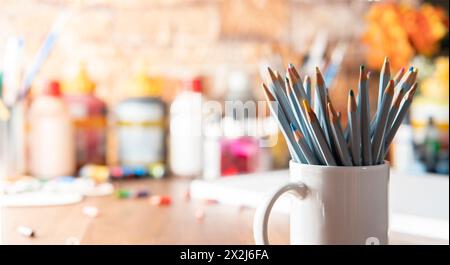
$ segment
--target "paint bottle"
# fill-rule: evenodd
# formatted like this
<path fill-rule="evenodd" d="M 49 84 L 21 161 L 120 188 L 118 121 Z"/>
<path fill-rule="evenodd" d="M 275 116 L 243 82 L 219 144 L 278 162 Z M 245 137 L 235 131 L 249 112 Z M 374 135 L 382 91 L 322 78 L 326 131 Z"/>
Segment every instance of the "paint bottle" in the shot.
<path fill-rule="evenodd" d="M 32 102 L 29 115 L 30 135 L 29 141 L 30 163 L 30 173 L 34 176 L 42 178 L 51 178 L 59 176 L 69 176 L 75 174 L 75 141 L 73 124 L 67 107 L 61 95 L 59 83 L 55 81 L 51 81 L 43 91 L 41 95 L 37 96 Z"/>
<path fill-rule="evenodd" d="M 126 99 L 119 102 L 114 111 L 116 121 L 116 125 L 118 153 L 118 163 L 123 166 L 134 166 L 149 167 L 156 164 L 165 165 L 165 106 L 160 98 L 162 87 L 162 80 L 155 78 L 151 78 L 141 70 L 132 80 L 127 90 L 128 94 Z"/>
<path fill-rule="evenodd" d="M 183 82 L 182 90 L 175 98 L 170 108 L 170 164 L 172 172 L 176 175 L 186 177 L 198 177 L 202 172 L 202 163 L 203 159 L 202 154 L 203 149 L 202 126 L 202 105 L 203 101 L 202 90 L 202 83 L 200 78 L 193 78 Z"/>
<path fill-rule="evenodd" d="M 76 154 L 77 170 L 86 164 L 106 164 L 106 146 L 107 124 L 107 106 L 103 101 L 95 96 L 95 84 L 90 80 L 85 65 L 80 65 L 77 74 L 71 79 L 66 81 L 64 85 L 64 98 L 68 105 L 70 113 L 74 123 L 76 139 Z"/>

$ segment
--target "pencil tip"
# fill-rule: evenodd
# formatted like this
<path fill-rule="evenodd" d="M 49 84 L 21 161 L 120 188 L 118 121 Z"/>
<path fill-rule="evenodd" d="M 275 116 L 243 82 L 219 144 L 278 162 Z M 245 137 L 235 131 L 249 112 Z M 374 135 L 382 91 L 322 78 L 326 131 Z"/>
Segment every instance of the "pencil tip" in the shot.
<path fill-rule="evenodd" d="M 264 92 L 266 96 L 269 101 L 275 101 L 275 99 L 271 93 L 269 89 L 265 83 L 262 84 Z"/>
<path fill-rule="evenodd" d="M 365 67 L 364 64 L 361 64 L 360 67 L 360 71 L 364 71 Z"/>
<path fill-rule="evenodd" d="M 354 93 L 352 89 L 351 88 L 349 93 L 351 97 L 354 97 Z"/>
<path fill-rule="evenodd" d="M 394 93 L 394 80 L 391 79 L 388 84 L 386 88 L 384 93 L 391 95 L 395 94 Z"/>
<path fill-rule="evenodd" d="M 290 123 L 290 127 L 293 132 L 297 131 L 296 130 L 296 128 L 294 124 L 292 123 Z"/>
<path fill-rule="evenodd" d="M 384 63 L 388 63 L 389 61 L 389 59 L 387 55 L 384 59 Z"/>
<path fill-rule="evenodd" d="M 412 66 L 410 66 L 409 71 L 411 71 L 411 73 L 414 69 L 414 67 Z"/>

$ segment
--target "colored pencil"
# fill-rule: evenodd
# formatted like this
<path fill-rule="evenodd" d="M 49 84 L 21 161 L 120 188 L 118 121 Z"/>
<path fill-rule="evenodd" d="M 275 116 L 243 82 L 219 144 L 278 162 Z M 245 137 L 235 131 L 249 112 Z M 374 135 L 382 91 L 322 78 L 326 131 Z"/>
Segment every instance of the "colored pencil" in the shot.
<path fill-rule="evenodd" d="M 405 68 L 403 66 L 397 73 L 393 79 L 396 86 L 399 83 L 403 76 L 405 72 Z"/>
<path fill-rule="evenodd" d="M 304 110 L 300 104 L 300 102 L 304 99 L 300 96 L 297 97 L 295 93 L 291 83 L 287 77 L 286 80 L 286 93 L 288 97 L 289 102 L 293 109 L 294 115 L 296 119 L 298 124 L 300 125 L 300 129 L 302 133 L 306 138 L 308 144 L 311 149 L 315 149 L 312 143 L 312 139 L 310 135 L 310 130 L 308 125 L 306 121 L 306 115 L 304 112 Z"/>
<path fill-rule="evenodd" d="M 342 132 L 338 123 L 338 118 L 330 102 L 327 105 L 328 113 L 331 124 L 332 133 L 334 138 L 334 142 L 336 146 L 337 152 L 339 156 L 341 162 L 343 166 L 352 166 L 352 163 L 346 142 L 343 136 Z"/>
<path fill-rule="evenodd" d="M 379 86 L 378 101 L 377 110 L 379 110 L 381 109 L 382 101 L 384 94 L 384 90 L 386 89 L 390 79 L 391 79 L 390 70 L 390 66 L 388 57 L 385 57 L 385 58 L 380 74 Z"/>
<path fill-rule="evenodd" d="M 264 93 L 269 104 L 270 113 L 277 121 L 279 127 L 286 141 L 293 161 L 305 164 L 333 166 L 368 166 L 382 163 L 388 149 L 411 104 L 413 96 L 417 88 L 416 79 L 419 71 L 412 66 L 405 74 L 404 68 L 400 69 L 391 81 L 389 61 L 386 57 L 380 76 L 378 94 L 377 110 L 372 120 L 370 119 L 369 84 L 371 74 L 362 64 L 360 68 L 357 98 L 353 89 L 349 90 L 347 105 L 347 124 L 345 128 L 341 122 L 342 114 L 336 111 L 331 100 L 321 71 L 316 66 L 316 84 L 314 96 L 312 92 L 311 80 L 307 75 L 304 82 L 293 65 L 289 64 L 284 78 L 277 72 L 267 67 L 270 79 L 268 83 L 263 85 Z M 314 112 L 311 108 L 310 103 L 314 103 Z"/>
<path fill-rule="evenodd" d="M 374 164 L 381 162 L 382 157 L 385 153 L 382 153 L 383 149 L 386 126 L 387 126 L 387 118 L 389 113 L 389 109 L 391 105 L 394 93 L 394 81 L 390 80 L 383 94 L 384 94 L 382 98 L 382 102 L 377 113 L 375 125 L 375 132 L 372 141 L 372 156 Z"/>
<path fill-rule="evenodd" d="M 417 83 L 415 83 L 409 92 L 406 94 L 401 106 L 396 116 L 392 125 L 386 134 L 385 147 L 386 145 L 385 152 L 387 152 L 388 148 L 392 141 L 395 135 L 403 120 L 407 113 L 412 102 L 412 100 L 417 88 Z"/>
<path fill-rule="evenodd" d="M 363 64 L 360 68 L 359 90 L 358 97 L 358 114 L 360 115 L 361 135 L 361 143 L 362 149 L 363 165 L 372 165 L 372 153 L 371 149 L 369 125 L 370 121 L 370 108 L 368 88 L 367 81 L 367 75 Z"/>
<path fill-rule="evenodd" d="M 305 98 L 303 101 L 303 105 L 306 111 L 308 120 L 312 129 L 315 140 L 319 147 L 321 154 L 325 161 L 326 165 L 331 166 L 335 166 L 337 165 L 335 160 L 328 146 L 326 141 L 322 130 L 318 122 L 318 120 L 315 114 L 309 106 Z"/>
<path fill-rule="evenodd" d="M 310 103 L 308 104 L 311 104 L 312 96 L 311 80 L 309 76 L 307 75 L 306 74 L 304 82 L 304 86 L 308 102 Z"/>
<path fill-rule="evenodd" d="M 297 148 L 293 144 L 295 140 L 290 129 L 289 128 L 289 124 L 286 117 L 278 103 L 275 98 L 272 94 L 267 86 L 263 83 L 263 90 L 265 94 L 266 98 L 268 102 L 269 109 L 272 115 L 277 121 L 279 127 L 285 139 L 288 146 L 289 151 L 293 160 L 297 162 L 301 162 L 300 156 L 299 156 Z"/>
<path fill-rule="evenodd" d="M 349 126 L 348 124 L 349 130 L 349 138 L 348 142 L 350 143 L 353 162 L 354 166 L 361 166 L 361 139 L 360 128 L 358 116 L 357 111 L 357 106 L 353 90 L 350 90 L 348 100 L 348 114 Z"/>
<path fill-rule="evenodd" d="M 326 92 L 327 90 L 323 76 L 318 67 L 316 67 L 316 92 L 318 93 L 319 99 L 319 105 L 320 113 L 317 114 L 320 122 L 321 127 L 324 133 L 324 135 L 331 150 L 331 144 L 332 146 L 330 130 L 331 128 L 326 109 L 327 101 L 327 94 Z"/>
<path fill-rule="evenodd" d="M 292 122 L 291 125 L 291 130 L 293 131 L 294 137 L 299 146 L 302 151 L 304 156 L 308 163 L 309 164 L 313 165 L 317 165 L 321 164 L 319 162 L 310 148 L 306 142 L 306 141 L 303 134 L 301 133 L 299 129 L 298 130 Z"/>

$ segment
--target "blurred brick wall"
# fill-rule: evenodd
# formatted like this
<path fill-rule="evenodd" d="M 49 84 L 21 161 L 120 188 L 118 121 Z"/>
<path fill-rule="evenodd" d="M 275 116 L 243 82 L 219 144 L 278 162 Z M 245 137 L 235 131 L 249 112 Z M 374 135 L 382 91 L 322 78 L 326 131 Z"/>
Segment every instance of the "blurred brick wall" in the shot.
<path fill-rule="evenodd" d="M 363 26 L 363 15 L 368 3 L 364 1 L 351 1 L 337 0 L 323 1 L 291 0 L 93 0 L 89 1 L 23 0 L 1 0 L 0 11 L 0 59 L 3 55 L 5 38 L 13 34 L 21 34 L 26 40 L 26 61 L 29 63 L 62 6 L 71 6 L 75 13 L 66 26 L 54 50 L 42 70 L 37 83 L 48 78 L 60 78 L 68 75 L 68 70 L 81 60 L 87 62 L 89 71 L 98 85 L 97 93 L 111 104 L 122 96 L 131 75 L 143 64 L 151 75 L 161 75 L 175 79 L 191 74 L 201 74 L 212 78 L 225 69 L 241 69 L 249 71 L 255 78 L 259 78 L 258 67 L 261 58 L 273 52 L 281 53 L 286 61 L 296 61 L 302 53 L 308 50 L 314 35 L 320 29 L 327 30 L 332 40 L 345 38 L 349 40 L 356 39 Z M 210 89 L 214 95 L 220 95 L 220 90 L 224 89 L 220 82 L 210 82 Z"/>

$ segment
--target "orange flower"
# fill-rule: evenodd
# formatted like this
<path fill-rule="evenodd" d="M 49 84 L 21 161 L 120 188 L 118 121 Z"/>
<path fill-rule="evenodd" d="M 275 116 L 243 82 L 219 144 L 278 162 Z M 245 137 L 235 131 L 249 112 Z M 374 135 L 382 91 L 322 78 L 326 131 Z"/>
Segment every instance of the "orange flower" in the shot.
<path fill-rule="evenodd" d="M 422 5 L 419 9 L 415 9 L 410 6 L 391 3 L 382 3 L 372 5 L 366 17 L 368 26 L 362 38 L 363 42 L 368 46 L 367 63 L 370 68 L 378 69 L 382 65 L 385 56 L 389 57 L 393 68 L 397 69 L 409 63 L 413 56 L 417 53 L 429 56 L 434 54 L 439 48 L 439 41 L 448 33 L 448 21 L 443 10 L 427 4 Z"/>

